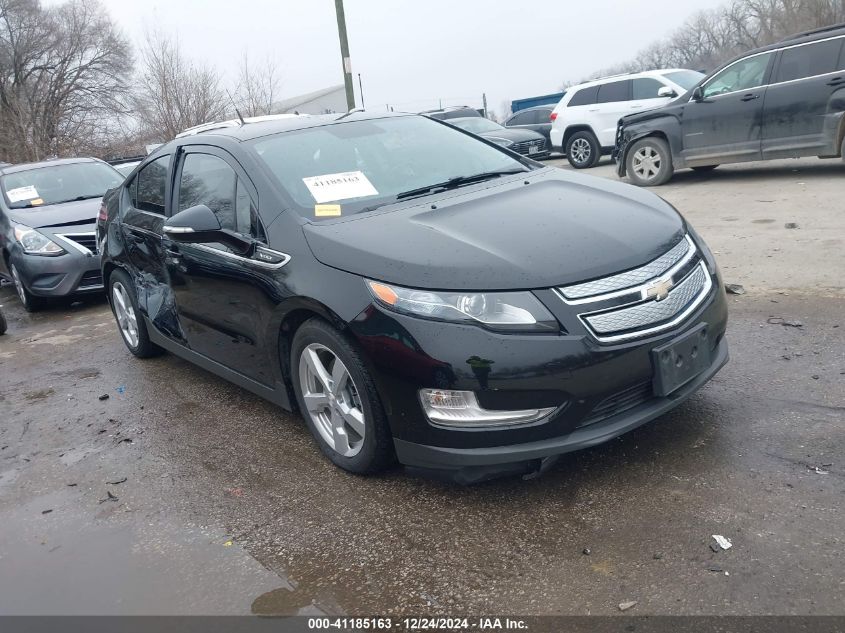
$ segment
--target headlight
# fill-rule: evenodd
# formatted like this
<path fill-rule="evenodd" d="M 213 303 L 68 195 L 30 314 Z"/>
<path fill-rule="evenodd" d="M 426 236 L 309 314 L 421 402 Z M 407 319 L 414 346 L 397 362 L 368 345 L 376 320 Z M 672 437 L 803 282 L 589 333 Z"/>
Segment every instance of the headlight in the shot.
<path fill-rule="evenodd" d="M 380 304 L 398 312 L 439 320 L 480 325 L 497 331 L 558 332 L 559 328 L 555 318 L 531 292 L 470 293 L 466 292 L 438 292 L 405 288 L 367 280 L 367 285 L 373 295 Z"/>
<path fill-rule="evenodd" d="M 507 147 L 511 146 L 514 142 L 511 140 L 506 139 L 497 137 L 487 137 L 488 140 L 500 146 Z"/>
<path fill-rule="evenodd" d="M 25 253 L 35 255 L 58 255 L 66 252 L 61 247 L 39 232 L 23 225 L 15 225 L 14 230 L 15 238 L 22 247 Z"/>

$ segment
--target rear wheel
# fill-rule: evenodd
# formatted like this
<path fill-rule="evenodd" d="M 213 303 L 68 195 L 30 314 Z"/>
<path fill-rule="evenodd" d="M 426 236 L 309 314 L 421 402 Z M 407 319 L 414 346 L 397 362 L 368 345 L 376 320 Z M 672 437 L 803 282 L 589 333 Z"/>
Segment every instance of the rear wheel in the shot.
<path fill-rule="evenodd" d="M 719 166 L 717 165 L 707 165 L 705 166 L 695 166 L 690 168 L 694 171 L 701 172 L 709 172 L 714 170 Z"/>
<path fill-rule="evenodd" d="M 1 309 L 0 310 L 0 335 L 4 334 L 6 332 L 7 328 L 7 322 L 5 317 Z"/>
<path fill-rule="evenodd" d="M 299 408 L 322 452 L 336 465 L 350 472 L 361 474 L 373 473 L 384 469 L 395 461 L 392 438 L 382 406 L 373 382 L 358 353 L 339 331 L 319 319 L 311 319 L 297 330 L 292 347 L 291 367 L 292 379 Z"/>
<path fill-rule="evenodd" d="M 662 185 L 670 179 L 674 171 L 671 154 L 668 144 L 662 139 L 658 137 L 648 137 L 635 142 L 628 152 L 626 159 L 626 172 L 633 183 L 639 186 L 655 186 Z"/>
<path fill-rule="evenodd" d="M 125 272 L 118 270 L 112 273 L 109 279 L 109 293 L 111 306 L 122 338 L 125 344 L 131 353 L 140 358 L 153 357 L 164 351 L 150 340 L 146 326 L 139 310 L 133 286 L 129 277 Z"/>
<path fill-rule="evenodd" d="M 570 164 L 577 169 L 582 169 L 594 167 L 599 161 L 601 157 L 601 148 L 595 135 L 589 131 L 579 131 L 572 135 L 567 142 L 566 147 L 567 158 Z"/>
<path fill-rule="evenodd" d="M 32 294 L 28 289 L 19 272 L 15 265 L 11 264 L 9 268 L 18 296 L 25 310 L 32 313 L 39 311 L 47 306 L 47 300 Z"/>

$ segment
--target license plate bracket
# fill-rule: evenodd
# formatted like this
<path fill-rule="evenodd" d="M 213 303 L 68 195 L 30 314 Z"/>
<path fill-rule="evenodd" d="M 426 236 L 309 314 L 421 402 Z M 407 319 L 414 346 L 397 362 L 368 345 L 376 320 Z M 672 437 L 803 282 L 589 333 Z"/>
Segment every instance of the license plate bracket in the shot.
<path fill-rule="evenodd" d="M 667 396 L 703 372 L 711 363 L 711 347 L 708 335 L 708 325 L 703 323 L 692 330 L 662 346 L 653 349 L 651 353 L 654 372 L 653 382 L 654 392 L 656 396 Z"/>

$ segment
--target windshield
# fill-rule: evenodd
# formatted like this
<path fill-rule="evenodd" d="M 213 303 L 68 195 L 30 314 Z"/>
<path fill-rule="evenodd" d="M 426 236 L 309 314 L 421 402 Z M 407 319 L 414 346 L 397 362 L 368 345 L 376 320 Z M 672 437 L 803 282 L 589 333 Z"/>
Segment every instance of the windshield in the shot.
<path fill-rule="evenodd" d="M 664 75 L 665 77 L 676 84 L 680 86 L 685 90 L 689 90 L 699 83 L 700 81 L 705 75 L 699 72 L 690 70 L 683 70 L 666 73 Z"/>
<path fill-rule="evenodd" d="M 351 121 L 277 134 L 253 140 L 253 149 L 305 217 L 318 220 L 358 213 L 396 200 L 398 195 L 456 178 L 492 172 L 530 169 L 526 165 L 505 153 L 446 125 L 420 116 Z"/>
<path fill-rule="evenodd" d="M 45 206 L 84 199 L 101 197 L 108 189 L 119 186 L 124 178 L 109 165 L 97 162 L 84 162 L 37 167 L 9 174 L 2 177 L 2 188 L 6 201 L 10 208 L 25 208 Z"/>
<path fill-rule="evenodd" d="M 479 117 L 474 118 L 465 118 L 448 120 L 448 123 L 470 132 L 477 134 L 481 134 L 487 132 L 495 132 L 503 129 L 501 125 L 487 119 Z"/>

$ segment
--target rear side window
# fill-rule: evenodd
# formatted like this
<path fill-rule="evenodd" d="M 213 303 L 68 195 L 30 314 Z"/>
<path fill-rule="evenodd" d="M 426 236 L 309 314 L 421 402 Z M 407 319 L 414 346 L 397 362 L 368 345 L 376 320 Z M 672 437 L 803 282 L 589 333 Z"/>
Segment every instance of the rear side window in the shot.
<path fill-rule="evenodd" d="M 263 234 L 255 207 L 246 188 L 230 165 L 220 158 L 211 154 L 189 153 L 185 157 L 180 178 L 178 197 L 178 212 L 202 204 L 210 208 L 217 217 L 221 227 L 248 236 L 263 239 Z"/>
<path fill-rule="evenodd" d="M 534 123 L 535 114 L 532 110 L 528 112 L 522 112 L 517 114 L 509 120 L 508 124 L 509 126 L 530 124 Z"/>
<path fill-rule="evenodd" d="M 631 80 L 613 82 L 601 85 L 599 89 L 597 103 L 621 102 L 630 100 L 630 92 Z"/>
<path fill-rule="evenodd" d="M 165 211 L 165 190 L 170 156 L 163 156 L 150 163 L 140 170 L 130 188 L 132 206 L 136 209 L 164 215 Z"/>
<path fill-rule="evenodd" d="M 775 82 L 784 82 L 832 72 L 836 70 L 839 65 L 838 60 L 842 46 L 843 38 L 831 40 L 790 48 L 783 50 L 778 71 Z"/>
<path fill-rule="evenodd" d="M 664 84 L 653 78 L 637 78 L 633 80 L 633 100 L 639 100 L 659 98 L 658 91 L 665 86 Z"/>
<path fill-rule="evenodd" d="M 597 86 L 593 86 L 581 89 L 576 92 L 568 103 L 567 107 L 581 106 L 586 105 L 591 105 L 596 103 L 599 87 Z"/>

